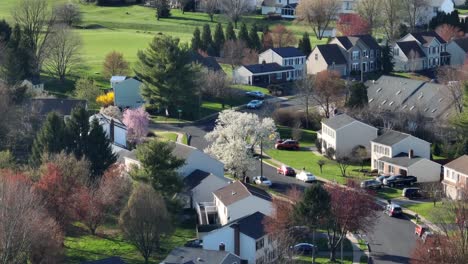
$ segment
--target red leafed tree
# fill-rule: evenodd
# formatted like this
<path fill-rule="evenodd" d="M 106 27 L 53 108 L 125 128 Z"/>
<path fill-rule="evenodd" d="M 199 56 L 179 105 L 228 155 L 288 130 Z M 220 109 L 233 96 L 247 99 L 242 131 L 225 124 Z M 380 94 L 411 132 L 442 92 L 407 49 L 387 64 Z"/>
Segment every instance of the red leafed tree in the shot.
<path fill-rule="evenodd" d="M 148 133 L 149 119 L 149 115 L 143 107 L 135 109 L 128 109 L 124 111 L 123 116 L 123 122 L 127 127 L 128 137 L 129 141 L 134 143 L 138 143 L 142 141 L 144 137 L 146 137 Z"/>
<path fill-rule="evenodd" d="M 337 30 L 344 36 L 356 35 L 369 34 L 370 32 L 370 28 L 369 23 L 360 16 L 357 14 L 340 14 L 337 23 Z"/>
<path fill-rule="evenodd" d="M 436 33 L 440 35 L 444 40 L 448 42 L 449 41 L 456 38 L 460 38 L 464 36 L 464 32 L 458 27 L 452 25 L 446 24 L 442 24 L 437 27 L 435 31 L 436 31 Z"/>
<path fill-rule="evenodd" d="M 329 248 L 331 249 L 330 260 L 335 261 L 336 250 L 348 232 L 365 231 L 373 226 L 378 209 L 373 196 L 369 195 L 366 191 L 360 189 L 349 187 L 345 187 L 335 184 L 327 185 L 326 188 L 331 197 L 331 216 L 326 226 L 327 231 Z"/>

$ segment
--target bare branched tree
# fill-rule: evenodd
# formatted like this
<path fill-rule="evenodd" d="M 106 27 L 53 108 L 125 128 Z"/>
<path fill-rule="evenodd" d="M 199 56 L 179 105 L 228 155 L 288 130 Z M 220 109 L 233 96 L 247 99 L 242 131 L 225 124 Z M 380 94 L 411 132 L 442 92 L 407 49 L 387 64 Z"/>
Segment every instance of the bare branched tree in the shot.
<path fill-rule="evenodd" d="M 329 118 L 332 111 L 337 105 L 344 97 L 345 91 L 345 87 L 344 83 L 341 78 L 338 72 L 325 70 L 320 72 L 316 75 L 315 80 L 314 90 L 312 96 L 315 101 L 320 107 L 324 111 L 325 117 Z"/>
<path fill-rule="evenodd" d="M 453 101 L 456 108 L 458 114 L 462 113 L 464 108 L 464 100 L 463 95 L 464 83 L 468 78 L 468 72 L 465 71 L 464 67 L 460 68 L 455 68 L 448 66 L 444 66 L 437 69 L 437 77 L 440 83 L 442 83 L 448 92 L 450 97 Z"/>
<path fill-rule="evenodd" d="M 67 74 L 75 67 L 79 64 L 80 60 L 80 56 L 79 51 L 81 47 L 81 39 L 76 33 L 72 32 L 68 26 L 62 25 L 57 25 L 54 29 L 53 35 L 50 35 L 48 51 L 48 57 L 45 61 L 45 66 L 50 73 L 58 78 L 63 83 Z"/>
<path fill-rule="evenodd" d="M 301 105 L 302 104 L 304 108 L 305 118 L 305 125 L 308 129 L 309 124 L 310 114 L 310 109 L 312 105 L 313 96 L 314 88 L 314 83 L 315 79 L 313 75 L 308 75 L 304 78 L 296 82 L 297 89 L 299 93 L 301 101 Z"/>
<path fill-rule="evenodd" d="M 281 25 L 276 25 L 271 31 L 267 33 L 271 38 L 272 44 L 273 42 L 273 47 L 281 47 L 294 46 L 297 44 L 297 40 L 295 36 L 292 31 L 288 30 L 285 26 Z"/>
<path fill-rule="evenodd" d="M 223 50 L 223 57 L 226 58 L 233 70 L 235 66 L 236 66 L 241 64 L 244 56 L 244 49 L 246 49 L 246 45 L 243 41 L 239 40 L 229 40 L 224 43 Z"/>
<path fill-rule="evenodd" d="M 82 18 L 82 14 L 81 14 L 79 6 L 73 3 L 69 2 L 67 3 L 63 3 L 58 5 L 54 7 L 54 12 L 58 22 L 71 26 L 75 25 L 81 22 Z"/>
<path fill-rule="evenodd" d="M 234 27 L 237 28 L 237 23 L 241 20 L 242 16 L 246 14 L 251 11 L 255 7 L 250 4 L 251 2 L 247 0 L 219 0 L 219 6 L 222 12 L 234 23 Z"/>
<path fill-rule="evenodd" d="M 412 33 L 415 29 L 416 25 L 420 22 L 419 20 L 423 14 L 424 10 L 428 7 L 429 7 L 429 3 L 428 0 L 402 0 L 404 9 L 406 12 L 406 17 L 410 27 Z"/>
<path fill-rule="evenodd" d="M 219 6 L 218 1 L 219 0 L 201 0 L 200 5 L 201 3 L 201 9 L 206 13 L 207 13 L 210 18 L 210 21 L 213 22 L 214 15 L 218 9 Z"/>
<path fill-rule="evenodd" d="M 105 60 L 103 64 L 103 74 L 106 78 L 110 78 L 111 76 L 118 75 L 124 76 L 128 74 L 129 72 L 129 64 L 124 58 L 124 54 L 116 51 L 112 51 L 106 55 Z"/>
<path fill-rule="evenodd" d="M 331 23 L 336 17 L 341 7 L 341 1 L 335 0 L 304 0 L 300 1 L 296 9 L 296 20 L 310 26 L 318 39 L 322 39 L 325 31 Z"/>
<path fill-rule="evenodd" d="M 383 17 L 383 22 L 384 20 L 383 27 L 384 31 L 388 40 L 391 41 L 398 37 L 398 28 L 400 24 L 402 16 L 403 10 L 402 0 L 383 0 L 381 3 L 380 7 L 379 7 L 382 13 Z"/>
<path fill-rule="evenodd" d="M 369 26 L 371 31 L 370 33 L 377 27 L 381 19 L 380 6 L 382 0 L 360 0 L 357 4 L 357 11 L 361 17 L 369 23 Z"/>
<path fill-rule="evenodd" d="M 217 98 L 221 101 L 222 107 L 224 110 L 226 101 L 232 96 L 232 88 L 230 88 L 229 82 L 224 72 L 220 71 L 207 70 L 202 72 L 202 76 L 201 81 L 203 82 L 202 89 L 203 94 L 213 98 Z"/>

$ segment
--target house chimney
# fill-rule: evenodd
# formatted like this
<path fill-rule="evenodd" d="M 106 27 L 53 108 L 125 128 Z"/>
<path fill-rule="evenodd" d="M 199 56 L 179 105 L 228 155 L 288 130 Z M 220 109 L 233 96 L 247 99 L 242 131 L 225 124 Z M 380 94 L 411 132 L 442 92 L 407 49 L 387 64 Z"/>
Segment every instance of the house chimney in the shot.
<path fill-rule="evenodd" d="M 415 156 L 414 155 L 413 149 L 410 149 L 408 153 L 408 158 L 411 159 Z"/>
<path fill-rule="evenodd" d="M 219 251 L 225 251 L 225 244 L 221 242 L 219 245 Z"/>
<path fill-rule="evenodd" d="M 109 136 L 111 143 L 114 143 L 114 126 L 115 126 L 113 118 L 112 117 L 110 121 Z"/>
<path fill-rule="evenodd" d="M 231 226 L 234 230 L 234 254 L 240 256 L 240 229 L 239 224 L 236 223 Z"/>

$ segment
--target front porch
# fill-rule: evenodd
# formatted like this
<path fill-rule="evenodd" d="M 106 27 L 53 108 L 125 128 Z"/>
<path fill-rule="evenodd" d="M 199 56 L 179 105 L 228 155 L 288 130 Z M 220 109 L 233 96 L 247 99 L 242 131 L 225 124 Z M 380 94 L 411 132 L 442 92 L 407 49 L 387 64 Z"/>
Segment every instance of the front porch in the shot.
<path fill-rule="evenodd" d="M 218 219 L 217 208 L 214 202 L 202 202 L 196 204 L 196 208 L 195 208 L 197 213 L 199 225 L 211 225 L 219 223 Z"/>

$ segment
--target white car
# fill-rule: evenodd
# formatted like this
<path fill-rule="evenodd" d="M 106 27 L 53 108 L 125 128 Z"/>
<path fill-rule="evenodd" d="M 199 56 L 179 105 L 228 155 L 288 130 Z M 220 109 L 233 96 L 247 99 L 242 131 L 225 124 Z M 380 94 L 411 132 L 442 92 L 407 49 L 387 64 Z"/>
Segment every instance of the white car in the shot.
<path fill-rule="evenodd" d="M 256 109 L 260 108 L 263 104 L 263 101 L 257 100 L 253 100 L 251 101 L 247 104 L 247 108 L 252 109 Z"/>
<path fill-rule="evenodd" d="M 309 172 L 301 171 L 300 173 L 296 174 L 296 179 L 306 182 L 312 182 L 316 181 L 316 177 L 311 173 Z"/>
<path fill-rule="evenodd" d="M 249 91 L 245 93 L 247 94 L 245 95 L 251 96 L 253 97 L 262 99 L 265 98 L 265 94 L 261 93 L 263 92 L 257 91 Z"/>
<path fill-rule="evenodd" d="M 253 179 L 254 184 L 262 185 L 270 187 L 272 184 L 272 182 L 265 177 L 263 176 L 255 176 Z"/>

